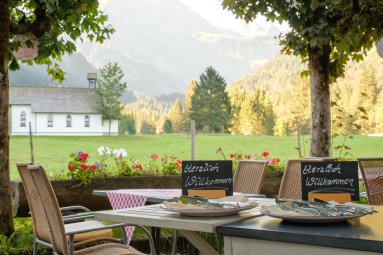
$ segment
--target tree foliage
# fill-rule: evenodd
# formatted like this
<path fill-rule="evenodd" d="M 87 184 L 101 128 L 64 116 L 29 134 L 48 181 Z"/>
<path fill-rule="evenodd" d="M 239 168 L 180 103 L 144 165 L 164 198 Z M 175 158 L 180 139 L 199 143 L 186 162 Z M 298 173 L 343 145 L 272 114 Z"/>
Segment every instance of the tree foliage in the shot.
<path fill-rule="evenodd" d="M 317 0 L 306 1 L 302 0 L 290 0 L 286 1 L 272 0 L 245 0 L 241 1 L 233 0 L 222 0 L 224 8 L 229 9 L 238 17 L 248 22 L 254 20 L 257 15 L 262 15 L 272 21 L 287 22 L 292 30 L 279 38 L 282 46 L 282 52 L 299 56 L 309 63 L 311 94 L 311 156 L 330 156 L 330 134 L 331 124 L 329 83 L 334 81 L 344 74 L 346 63 L 350 60 L 361 60 L 373 43 L 383 37 L 383 13 L 383 6 L 380 1 L 370 0 L 349 1 Z"/>
<path fill-rule="evenodd" d="M 119 100 L 126 88 L 126 83 L 122 81 L 124 75 L 121 69 L 116 62 L 113 64 L 109 63 L 102 68 L 101 68 L 99 77 L 97 79 L 97 84 L 96 91 L 100 96 L 101 100 L 100 105 L 100 110 L 102 114 L 102 118 L 109 121 L 109 135 L 110 133 L 110 126 L 111 120 L 119 117 L 122 106 L 121 102 Z"/>
<path fill-rule="evenodd" d="M 225 81 L 214 68 L 209 67 L 200 75 L 200 79 L 195 89 L 191 102 L 190 118 L 196 121 L 196 129 L 215 132 L 226 132 L 230 126 L 231 110 L 230 101 L 226 89 L 226 85 Z"/>
<path fill-rule="evenodd" d="M 183 128 L 185 131 L 189 131 L 190 129 L 191 122 L 190 117 L 191 101 L 197 84 L 196 80 L 191 80 L 188 85 L 187 88 L 185 95 L 184 104 L 183 124 Z"/>
<path fill-rule="evenodd" d="M 1 204 L 0 209 L 0 232 L 9 235 L 13 232 L 11 209 L 11 200 L 9 192 L 9 152 L 8 119 L 9 85 L 8 68 L 14 70 L 19 68 L 19 60 L 13 56 L 13 52 L 21 47 L 21 42 L 15 40 L 16 35 L 22 35 L 28 38 L 24 43 L 30 47 L 34 40 L 38 41 L 39 48 L 37 57 L 33 60 L 24 61 L 30 64 L 47 64 L 48 68 L 48 72 L 52 77 L 61 81 L 64 77 L 64 73 L 59 67 L 58 63 L 65 53 L 71 54 L 76 51 L 75 41 L 85 36 L 92 41 L 102 42 L 109 37 L 114 30 L 107 23 L 107 16 L 102 13 L 98 8 L 98 0 L 74 0 L 68 1 L 46 0 L 28 0 L 24 1 L 12 0 L 0 1 L 0 105 L 2 114 L 0 114 L 0 197 Z"/>
<path fill-rule="evenodd" d="M 38 56 L 34 60 L 24 61 L 30 64 L 46 64 L 48 67 L 48 73 L 55 79 L 62 81 L 65 74 L 60 68 L 58 63 L 64 54 L 70 54 L 76 51 L 76 41 L 82 37 L 86 36 L 90 41 L 103 42 L 110 37 L 110 34 L 115 31 L 110 25 L 106 24 L 108 16 L 98 9 L 98 1 L 93 0 L 60 1 L 54 0 L 30 1 L 24 1 L 10 0 L 9 4 L 10 12 L 10 32 L 9 36 L 10 42 L 10 53 L 20 47 L 20 42 L 13 40 L 14 36 L 18 34 L 27 35 L 27 45 L 33 39 L 37 39 L 39 46 Z M 15 70 L 19 69 L 19 60 L 9 53 L 10 70 Z"/>
<path fill-rule="evenodd" d="M 179 98 L 178 97 L 171 109 L 169 115 L 169 120 L 171 121 L 173 132 L 178 133 L 180 133 L 182 130 L 182 125 L 183 115 L 181 103 Z"/>

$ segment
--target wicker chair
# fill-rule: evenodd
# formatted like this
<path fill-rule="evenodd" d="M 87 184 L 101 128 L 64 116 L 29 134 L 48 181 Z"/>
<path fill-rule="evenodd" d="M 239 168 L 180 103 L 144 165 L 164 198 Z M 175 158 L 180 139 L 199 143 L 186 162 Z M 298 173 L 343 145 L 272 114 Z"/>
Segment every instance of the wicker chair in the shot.
<path fill-rule="evenodd" d="M 242 193 L 247 194 L 260 194 L 262 189 L 263 183 L 266 173 L 268 164 L 267 161 L 249 160 L 242 160 L 238 162 L 238 163 L 233 179 L 233 191 Z"/>
<path fill-rule="evenodd" d="M 334 161 L 338 158 L 320 158 L 316 157 L 314 158 L 296 159 L 292 159 L 288 160 L 288 162 L 282 178 L 281 184 L 280 186 L 278 198 L 297 199 L 302 199 L 301 166 L 301 162 L 324 161 Z"/>
<path fill-rule="evenodd" d="M 383 158 L 357 158 L 359 166 L 364 182 L 366 190 L 368 203 L 372 205 L 383 205 Z"/>
<path fill-rule="evenodd" d="M 100 244 L 79 250 L 74 251 L 74 237 L 79 234 L 108 229 L 115 227 L 123 227 L 128 225 L 126 224 L 115 224 L 107 226 L 102 225 L 100 226 L 94 225 L 85 227 L 77 225 L 77 227 L 73 226 L 75 224 L 83 224 L 83 222 L 67 224 L 64 225 L 63 218 L 54 191 L 44 170 L 41 166 L 27 165 L 35 191 L 30 194 L 30 201 L 31 208 L 35 208 L 38 206 L 43 209 L 36 212 L 32 209 L 33 224 L 38 223 L 40 228 L 42 226 L 41 222 L 45 222 L 45 230 L 41 232 L 35 227 L 35 233 L 39 235 L 43 234 L 44 240 L 40 242 L 53 248 L 54 254 L 67 255 L 83 255 L 87 254 L 102 255 L 125 254 L 143 254 L 135 249 L 126 245 L 121 243 L 111 242 Z M 149 238 L 151 254 L 155 254 L 153 240 L 149 232 L 144 228 L 142 228 Z M 49 243 L 45 241 L 47 237 L 45 233 L 49 233 Z"/>

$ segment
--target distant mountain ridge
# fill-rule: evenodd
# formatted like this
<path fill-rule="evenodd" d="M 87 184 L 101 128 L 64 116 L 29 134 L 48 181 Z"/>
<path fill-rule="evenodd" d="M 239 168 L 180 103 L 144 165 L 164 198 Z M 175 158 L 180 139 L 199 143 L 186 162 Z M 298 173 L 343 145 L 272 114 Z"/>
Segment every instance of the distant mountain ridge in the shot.
<path fill-rule="evenodd" d="M 199 76 L 208 66 L 212 66 L 230 83 L 242 77 L 269 58 L 278 54 L 279 48 L 277 41 L 270 32 L 277 33 L 274 28 L 269 31 L 262 31 L 262 36 L 251 38 L 246 38 L 242 35 L 226 29 L 215 27 L 177 0 L 164 0 L 160 1 L 146 0 L 113 0 L 106 3 L 105 11 L 109 16 L 110 23 L 115 27 L 116 33 L 102 44 L 85 42 L 78 45 L 78 52 L 71 56 L 65 56 L 61 65 L 67 75 L 62 87 L 87 87 L 86 73 L 95 72 L 108 62 L 117 62 L 123 69 L 129 90 L 140 91 L 150 95 L 168 94 L 174 92 L 185 92 L 188 82 L 193 79 L 198 80 Z M 11 85 L 18 86 L 54 86 L 58 84 L 52 81 L 45 73 L 45 68 L 40 66 L 30 66 L 22 65 L 21 70 L 10 75 Z"/>

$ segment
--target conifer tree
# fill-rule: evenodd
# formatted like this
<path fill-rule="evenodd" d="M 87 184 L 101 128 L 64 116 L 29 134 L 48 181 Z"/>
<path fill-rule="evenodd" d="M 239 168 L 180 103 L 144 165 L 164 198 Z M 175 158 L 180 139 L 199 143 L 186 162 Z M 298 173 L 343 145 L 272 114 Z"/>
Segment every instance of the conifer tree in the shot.
<path fill-rule="evenodd" d="M 245 135 L 260 134 L 273 135 L 274 119 L 271 103 L 267 98 L 264 91 L 258 90 L 253 93 L 248 95 L 247 95 L 241 107 L 241 110 L 239 114 L 241 133 Z"/>
<path fill-rule="evenodd" d="M 191 123 L 190 117 L 191 103 L 191 99 L 194 93 L 197 84 L 196 80 L 191 80 L 188 85 L 187 90 L 185 95 L 184 104 L 183 124 L 183 129 L 186 130 L 190 130 L 190 121 Z"/>
<path fill-rule="evenodd" d="M 169 118 L 171 122 L 173 130 L 173 132 L 178 133 L 180 133 L 182 130 L 182 120 L 183 116 L 182 112 L 182 108 L 179 97 L 177 99 L 171 109 L 169 114 Z"/>
<path fill-rule="evenodd" d="M 120 112 L 122 108 L 122 104 L 119 100 L 126 88 L 126 83 L 121 81 L 124 75 L 121 69 L 117 63 L 112 64 L 108 62 L 100 71 L 100 75 L 97 81 L 97 86 L 96 91 L 100 96 L 101 100 L 100 105 L 100 110 L 102 114 L 102 118 L 109 121 L 109 136 L 111 131 L 111 120 L 116 118 L 120 116 Z"/>
<path fill-rule="evenodd" d="M 376 79 L 376 73 L 375 68 L 369 65 L 369 66 L 362 68 L 360 78 L 359 84 L 360 94 L 359 103 L 357 106 L 357 113 L 358 119 L 357 123 L 360 124 L 362 133 L 365 134 L 373 133 L 375 128 L 375 105 L 377 101 L 378 89 L 378 85 Z"/>
<path fill-rule="evenodd" d="M 218 132 L 226 132 L 230 126 L 231 110 L 230 100 L 226 91 L 226 82 L 213 67 L 209 66 L 200 76 L 200 79 L 196 86 L 194 95 L 192 97 L 192 105 L 190 113 L 190 118 L 196 121 L 196 128 L 199 130 Z"/>
<path fill-rule="evenodd" d="M 246 93 L 244 92 L 239 91 L 238 89 L 235 89 L 230 92 L 230 98 L 232 110 L 232 115 L 230 132 L 233 134 L 241 134 L 241 125 L 240 114 L 242 105 L 244 102 L 246 97 Z"/>

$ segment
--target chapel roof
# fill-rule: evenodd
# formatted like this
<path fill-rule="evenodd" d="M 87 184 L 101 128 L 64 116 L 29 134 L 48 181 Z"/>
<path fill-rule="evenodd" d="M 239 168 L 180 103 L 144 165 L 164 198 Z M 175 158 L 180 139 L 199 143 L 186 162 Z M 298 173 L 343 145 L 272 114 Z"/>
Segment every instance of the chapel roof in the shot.
<path fill-rule="evenodd" d="M 100 97 L 95 91 L 87 88 L 74 88 L 52 87 L 10 87 L 9 92 L 9 105 L 31 105 L 32 112 L 49 113 L 100 113 L 99 108 L 99 103 Z"/>

